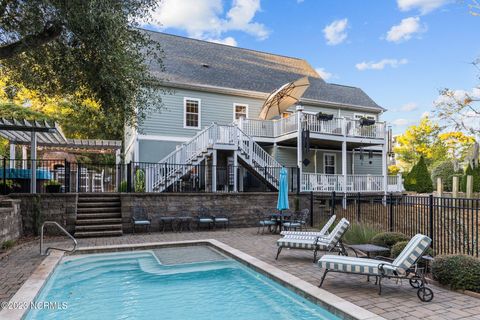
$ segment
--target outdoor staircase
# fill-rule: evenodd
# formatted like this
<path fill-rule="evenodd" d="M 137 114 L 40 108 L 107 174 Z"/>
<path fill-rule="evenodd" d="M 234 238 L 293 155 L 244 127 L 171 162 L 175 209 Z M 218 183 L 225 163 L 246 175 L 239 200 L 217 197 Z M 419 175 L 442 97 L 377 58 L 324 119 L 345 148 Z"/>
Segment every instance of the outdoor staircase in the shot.
<path fill-rule="evenodd" d="M 78 194 L 77 211 L 77 215 L 76 219 L 75 232 L 74 236 L 78 238 L 91 237 L 114 236 L 121 236 L 123 233 L 122 228 L 121 205 L 120 197 L 115 194 Z"/>
<path fill-rule="evenodd" d="M 282 166 L 248 135 L 235 125 L 218 125 L 214 123 L 197 134 L 193 138 L 158 162 L 163 166 L 154 166 L 146 175 L 148 180 L 147 185 L 148 191 L 163 192 L 191 171 L 198 165 L 207 159 L 215 149 L 239 151 L 237 153 L 239 159 L 244 166 L 255 175 L 266 183 L 271 189 L 278 190 L 279 182 L 278 180 L 279 170 Z"/>

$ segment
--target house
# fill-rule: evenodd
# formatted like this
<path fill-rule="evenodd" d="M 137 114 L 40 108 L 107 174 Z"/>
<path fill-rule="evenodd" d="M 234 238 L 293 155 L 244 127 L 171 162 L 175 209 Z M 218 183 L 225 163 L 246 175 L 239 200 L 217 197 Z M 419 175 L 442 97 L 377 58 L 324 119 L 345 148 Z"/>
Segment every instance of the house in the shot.
<path fill-rule="evenodd" d="M 149 191 L 162 191 L 194 184 L 210 191 L 233 191 L 252 190 L 254 183 L 246 187 L 248 181 L 256 181 L 275 189 L 278 184 L 279 167 L 296 168 L 290 170 L 294 186 L 293 176 L 298 177 L 298 184 L 302 191 L 375 192 L 396 191 L 401 189 L 401 182 L 398 177 L 387 177 L 386 149 L 387 127 L 379 118 L 385 109 L 379 106 L 360 88 L 328 83 L 321 78 L 308 62 L 302 59 L 224 45 L 157 32 L 148 31 L 153 39 L 159 42 L 165 54 L 164 67 L 152 64 L 149 70 L 162 82 L 157 91 L 164 105 L 160 111 L 150 111 L 137 128 L 126 127 L 125 133 L 125 158 L 127 162 L 142 163 Z M 308 77 L 309 87 L 297 105 L 293 105 L 277 119 L 260 120 L 259 116 L 265 100 L 275 89 L 303 77 Z M 303 150 L 306 141 L 302 137 L 303 128 L 309 130 L 309 150 Z M 334 116 L 332 120 L 322 120 L 317 117 L 318 112 Z M 362 125 L 364 118 L 374 120 L 372 125 Z M 196 182 L 184 183 L 194 178 Z"/>

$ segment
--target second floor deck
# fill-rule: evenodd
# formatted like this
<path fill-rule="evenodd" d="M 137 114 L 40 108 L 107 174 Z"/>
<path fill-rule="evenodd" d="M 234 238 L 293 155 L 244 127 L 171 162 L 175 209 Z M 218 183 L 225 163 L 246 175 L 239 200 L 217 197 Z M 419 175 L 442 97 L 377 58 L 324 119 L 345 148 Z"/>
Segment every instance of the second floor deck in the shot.
<path fill-rule="evenodd" d="M 334 140 L 340 140 L 345 139 L 355 141 L 363 140 L 362 142 L 373 144 L 381 144 L 385 143 L 386 137 L 386 123 L 377 121 L 371 125 L 362 125 L 361 121 L 342 117 L 335 117 L 331 120 L 319 120 L 315 114 L 307 113 L 298 113 L 298 112 L 288 117 L 276 120 L 244 119 L 239 119 L 238 124 L 244 132 L 258 140 L 278 142 L 294 138 L 297 134 L 300 126 L 310 131 L 310 134 L 322 138 L 330 138 Z"/>

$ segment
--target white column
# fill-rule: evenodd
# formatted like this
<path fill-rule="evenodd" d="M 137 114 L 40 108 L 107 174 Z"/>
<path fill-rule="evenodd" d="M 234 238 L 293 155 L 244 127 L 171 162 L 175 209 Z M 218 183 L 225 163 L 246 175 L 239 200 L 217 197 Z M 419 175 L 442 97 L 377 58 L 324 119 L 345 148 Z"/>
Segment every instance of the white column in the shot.
<path fill-rule="evenodd" d="M 296 107 L 297 115 L 297 165 L 299 169 L 300 185 L 300 189 L 302 186 L 302 182 L 303 162 L 302 164 L 303 158 L 302 150 L 303 152 L 302 138 L 302 134 L 303 128 L 302 124 L 303 120 L 303 107 L 299 105 L 299 106 Z"/>
<path fill-rule="evenodd" d="M 22 169 L 26 169 L 27 167 L 27 147 L 24 145 L 22 145 L 22 163 L 21 165 Z"/>
<path fill-rule="evenodd" d="M 217 190 L 217 150 L 214 150 L 212 154 L 212 192 L 216 192 Z"/>
<path fill-rule="evenodd" d="M 236 192 L 238 191 L 237 184 L 238 186 L 238 158 L 237 151 L 234 151 L 234 159 L 233 163 L 234 177 L 234 184 L 233 191 Z"/>
<path fill-rule="evenodd" d="M 342 166 L 343 184 L 343 192 L 346 193 L 347 191 L 347 143 L 345 139 L 342 143 Z"/>
<path fill-rule="evenodd" d="M 15 145 L 14 143 L 10 143 L 10 151 L 9 149 L 10 155 L 10 162 L 9 167 L 11 168 L 15 168 Z"/>
<path fill-rule="evenodd" d="M 31 163 L 31 193 L 36 193 L 36 170 L 37 150 L 37 137 L 35 132 L 31 132 L 31 148 L 30 152 L 32 165 Z"/>
<path fill-rule="evenodd" d="M 382 173 L 383 177 L 384 193 L 387 194 L 388 190 L 388 185 L 387 187 L 388 181 L 388 174 L 387 155 L 387 147 L 386 138 L 382 147 Z"/>

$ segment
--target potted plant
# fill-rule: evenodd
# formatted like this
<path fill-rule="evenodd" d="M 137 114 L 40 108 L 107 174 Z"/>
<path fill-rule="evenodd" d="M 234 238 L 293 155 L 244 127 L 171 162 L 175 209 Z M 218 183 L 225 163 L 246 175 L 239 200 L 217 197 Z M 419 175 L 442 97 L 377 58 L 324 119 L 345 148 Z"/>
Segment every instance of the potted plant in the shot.
<path fill-rule="evenodd" d="M 374 125 L 376 121 L 372 119 L 369 119 L 365 117 L 361 117 L 359 120 L 360 126 L 369 126 Z"/>
<path fill-rule="evenodd" d="M 327 114 L 322 112 L 318 112 L 316 115 L 317 120 L 322 121 L 328 121 L 333 120 L 334 115 L 332 114 Z"/>
<path fill-rule="evenodd" d="M 61 183 L 60 183 L 56 180 L 49 180 L 44 184 L 47 193 L 59 193 L 61 189 Z"/>

